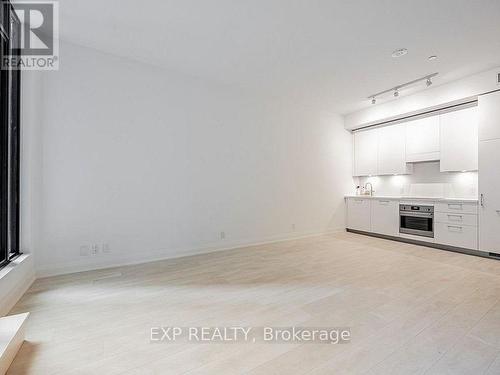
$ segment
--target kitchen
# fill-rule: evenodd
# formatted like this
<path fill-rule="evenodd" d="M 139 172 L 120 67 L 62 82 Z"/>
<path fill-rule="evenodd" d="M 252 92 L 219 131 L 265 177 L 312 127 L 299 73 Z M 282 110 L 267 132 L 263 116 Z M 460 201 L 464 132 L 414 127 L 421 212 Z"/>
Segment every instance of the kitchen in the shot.
<path fill-rule="evenodd" d="M 500 0 L 342 1 L 105 1 L 3 0 L 0 9 L 0 234 L 0 375 L 187 374 L 305 375 L 336 374 L 500 375 Z M 29 64 L 33 59 L 48 62 L 45 67 Z"/>
<path fill-rule="evenodd" d="M 430 108 L 420 109 L 407 116 L 377 123 L 353 131 L 353 177 L 359 182 L 355 193 L 346 196 L 346 223 L 347 231 L 491 258 L 500 259 L 500 199 L 497 192 L 500 187 L 500 176 L 497 163 L 500 157 L 500 91 L 493 91 Z"/>

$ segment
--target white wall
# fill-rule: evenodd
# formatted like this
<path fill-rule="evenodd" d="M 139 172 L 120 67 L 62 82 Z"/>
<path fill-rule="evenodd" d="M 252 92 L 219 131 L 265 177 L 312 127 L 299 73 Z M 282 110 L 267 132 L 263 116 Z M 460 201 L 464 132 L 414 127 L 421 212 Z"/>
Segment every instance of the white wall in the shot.
<path fill-rule="evenodd" d="M 413 174 L 409 175 L 388 176 L 364 177 L 359 179 L 359 183 L 363 185 L 367 182 L 372 182 L 376 195 L 388 196 L 413 195 L 422 195 L 439 196 L 443 193 L 445 197 L 454 198 L 464 198 L 477 199 L 478 195 L 478 172 L 454 172 L 440 173 L 439 162 L 414 163 Z"/>
<path fill-rule="evenodd" d="M 94 50 L 63 43 L 61 47 L 61 71 L 43 73 L 43 109 L 39 114 L 41 129 L 40 178 L 33 181 L 37 194 L 34 206 L 40 207 L 36 214 L 37 229 L 35 251 L 38 274 L 45 275 L 162 258 L 343 228 L 344 224 L 343 195 L 351 188 L 351 134 L 344 129 L 343 119 L 337 115 L 322 113 L 307 107 L 281 108 L 278 103 L 262 103 L 259 98 L 238 90 L 104 54 Z M 109 243 L 112 253 L 95 256 L 80 256 L 80 245 Z M 219 239 L 221 231 L 226 232 L 226 240 Z"/>

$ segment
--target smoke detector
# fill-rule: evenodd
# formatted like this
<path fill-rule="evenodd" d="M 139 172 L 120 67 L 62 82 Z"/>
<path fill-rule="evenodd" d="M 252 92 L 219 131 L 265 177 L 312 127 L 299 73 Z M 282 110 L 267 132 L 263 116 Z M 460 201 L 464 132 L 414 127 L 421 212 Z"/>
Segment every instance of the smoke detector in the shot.
<path fill-rule="evenodd" d="M 391 56 L 394 58 L 398 58 L 403 56 L 407 54 L 408 52 L 409 51 L 405 48 L 401 48 L 399 49 L 395 49 L 397 50 L 393 51 Z"/>

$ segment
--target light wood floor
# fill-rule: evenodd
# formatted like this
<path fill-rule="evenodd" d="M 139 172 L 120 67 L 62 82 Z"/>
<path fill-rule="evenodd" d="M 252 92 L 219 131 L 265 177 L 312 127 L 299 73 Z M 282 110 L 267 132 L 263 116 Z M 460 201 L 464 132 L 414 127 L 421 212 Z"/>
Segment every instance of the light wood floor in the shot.
<path fill-rule="evenodd" d="M 104 374 L 108 375 L 171 374 L 330 374 L 500 374 L 500 261 L 491 260 L 352 234 L 340 233 L 333 235 L 316 237 L 186 258 L 43 279 L 37 280 L 11 313 L 31 311 L 27 339 L 8 374 Z M 256 326 L 351 327 L 352 343 L 340 345 L 310 344 L 236 344 L 150 343 L 150 327 L 175 326 Z"/>

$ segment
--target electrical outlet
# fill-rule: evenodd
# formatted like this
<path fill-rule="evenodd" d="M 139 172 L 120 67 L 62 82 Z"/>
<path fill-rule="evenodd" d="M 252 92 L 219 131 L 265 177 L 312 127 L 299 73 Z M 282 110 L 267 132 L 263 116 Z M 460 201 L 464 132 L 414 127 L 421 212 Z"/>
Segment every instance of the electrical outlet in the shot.
<path fill-rule="evenodd" d="M 497 84 L 500 85 L 500 73 L 497 73 Z"/>
<path fill-rule="evenodd" d="M 220 232 L 220 239 L 223 240 L 227 237 L 226 236 L 225 232 Z"/>
<path fill-rule="evenodd" d="M 105 253 L 111 253 L 111 249 L 109 244 L 107 243 L 103 243 L 102 246 L 102 252 Z"/>
<path fill-rule="evenodd" d="M 97 255 L 99 252 L 99 245 L 95 244 L 92 244 L 91 249 L 92 256 L 93 255 Z"/>
<path fill-rule="evenodd" d="M 80 247 L 80 256 L 89 256 L 90 252 L 89 246 L 83 245 L 81 246 Z"/>

